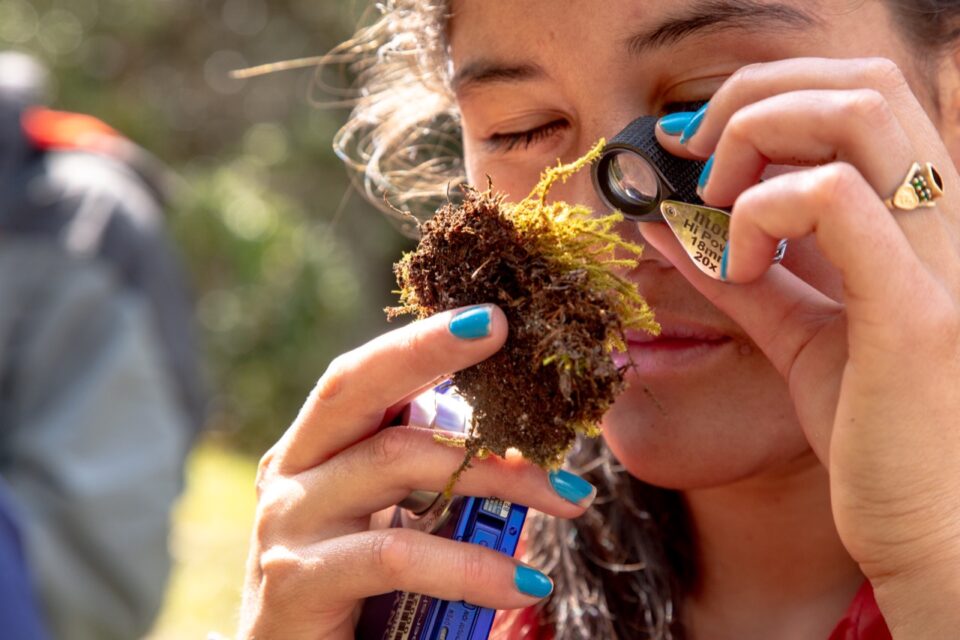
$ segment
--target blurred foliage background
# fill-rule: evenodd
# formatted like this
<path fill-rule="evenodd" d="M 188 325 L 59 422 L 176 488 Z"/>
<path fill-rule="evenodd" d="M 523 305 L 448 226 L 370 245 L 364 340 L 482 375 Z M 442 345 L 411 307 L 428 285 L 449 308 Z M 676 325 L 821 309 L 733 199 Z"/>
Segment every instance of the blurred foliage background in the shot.
<path fill-rule="evenodd" d="M 187 491 L 177 511 L 172 545 L 177 563 L 163 613 L 151 639 L 201 637 L 209 630 L 232 631 L 252 513 L 254 461 L 287 427 L 316 379 L 334 356 L 387 329 L 382 308 L 395 302 L 391 265 L 411 243 L 350 188 L 344 167 L 331 151 L 331 139 L 347 113 L 342 109 L 317 108 L 326 96 L 314 92 L 315 70 L 286 71 L 244 81 L 230 79 L 229 71 L 262 63 L 322 54 L 350 35 L 366 3 L 359 0 L 0 0 L 0 48 L 30 52 L 49 65 L 54 81 L 52 107 L 97 115 L 157 156 L 183 180 L 169 214 L 169 224 L 191 276 L 212 398 L 207 437 L 189 462 Z M 329 81 L 345 86 L 350 78 L 332 69 Z"/>
<path fill-rule="evenodd" d="M 363 2 L 313 0 L 0 0 L 0 47 L 34 52 L 54 73 L 54 107 L 97 115 L 155 154 L 185 180 L 170 214 L 170 226 L 191 272 L 213 390 L 211 430 L 248 452 L 262 452 L 290 422 L 307 392 L 333 356 L 386 329 L 382 309 L 394 301 L 391 265 L 407 243 L 391 224 L 350 189 L 344 168 L 331 149 L 332 136 L 347 115 L 343 109 L 319 108 L 315 102 L 332 99 L 314 90 L 315 70 L 286 71 L 247 80 L 231 79 L 229 71 L 258 64 L 324 53 L 349 36 L 365 6 Z M 332 83 L 350 83 L 331 69 Z"/>

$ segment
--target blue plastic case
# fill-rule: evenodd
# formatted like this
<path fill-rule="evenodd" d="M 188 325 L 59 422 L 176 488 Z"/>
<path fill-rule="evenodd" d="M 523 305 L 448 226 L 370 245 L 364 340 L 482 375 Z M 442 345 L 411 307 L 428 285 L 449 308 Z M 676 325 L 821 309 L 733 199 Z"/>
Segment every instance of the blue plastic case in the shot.
<path fill-rule="evenodd" d="M 365 600 L 355 637 L 361 640 L 486 640 L 489 636 L 496 610 L 476 606 L 462 601 L 457 602 L 445 601 L 418 594 L 395 591 Z M 516 550 L 528 508 L 495 498 L 455 497 L 449 501 L 438 495 L 433 503 L 418 513 L 397 508 L 392 526 L 405 526 L 455 540 L 478 544 L 512 556 Z M 462 430 L 469 421 L 469 406 L 466 412 L 458 410 L 466 405 L 446 383 L 435 390 L 436 396 L 428 418 L 420 421 L 449 430 Z"/>

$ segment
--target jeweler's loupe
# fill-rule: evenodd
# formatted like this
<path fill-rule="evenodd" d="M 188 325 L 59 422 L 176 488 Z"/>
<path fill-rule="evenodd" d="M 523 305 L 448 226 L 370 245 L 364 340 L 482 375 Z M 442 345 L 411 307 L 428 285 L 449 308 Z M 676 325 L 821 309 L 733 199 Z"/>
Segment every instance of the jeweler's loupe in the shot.
<path fill-rule="evenodd" d="M 655 134 L 657 117 L 647 116 L 635 120 L 608 143 L 592 170 L 594 186 L 605 203 L 628 218 L 640 222 L 666 222 L 689 256 L 701 271 L 716 279 L 720 279 L 722 255 L 729 239 L 730 211 L 706 206 L 695 191 L 705 163 L 683 159 L 669 154 L 657 143 Z M 778 262 L 783 258 L 787 243 L 781 240 L 772 262 Z"/>

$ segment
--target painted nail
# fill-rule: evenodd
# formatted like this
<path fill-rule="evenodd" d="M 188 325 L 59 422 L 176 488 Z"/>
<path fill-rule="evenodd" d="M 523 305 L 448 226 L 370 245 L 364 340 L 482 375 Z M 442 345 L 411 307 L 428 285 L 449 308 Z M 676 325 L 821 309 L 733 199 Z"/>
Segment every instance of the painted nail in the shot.
<path fill-rule="evenodd" d="M 593 500 L 596 490 L 593 485 L 576 475 L 564 470 L 555 470 L 548 473 L 549 480 L 553 488 L 561 497 L 570 502 L 584 506 L 588 506 Z M 589 498 L 586 503 L 582 502 Z"/>
<path fill-rule="evenodd" d="M 518 590 L 527 595 L 539 598 L 544 598 L 552 592 L 553 588 L 553 584 L 546 575 L 535 569 L 521 565 L 517 565 L 515 572 L 515 584 Z"/>
<path fill-rule="evenodd" d="M 698 181 L 697 194 L 702 196 L 704 190 L 710 177 L 714 163 L 715 157 L 712 154 L 705 164 Z"/>
<path fill-rule="evenodd" d="M 730 244 L 728 240 L 723 253 L 721 261 L 721 270 L 720 272 L 721 280 L 726 281 L 729 261 L 729 256 Z"/>
<path fill-rule="evenodd" d="M 454 317 L 449 324 L 449 330 L 455 336 L 462 339 L 476 339 L 486 337 L 490 335 L 491 327 L 491 308 L 487 305 L 482 305 L 465 310 Z"/>
<path fill-rule="evenodd" d="M 673 136 L 680 135 L 696 114 L 696 112 L 676 112 L 664 116 L 657 122 L 660 128 L 665 134 Z"/>
<path fill-rule="evenodd" d="M 696 112 L 681 133 L 680 144 L 686 144 L 692 136 L 696 134 L 706 114 L 709 103 L 707 103 Z"/>

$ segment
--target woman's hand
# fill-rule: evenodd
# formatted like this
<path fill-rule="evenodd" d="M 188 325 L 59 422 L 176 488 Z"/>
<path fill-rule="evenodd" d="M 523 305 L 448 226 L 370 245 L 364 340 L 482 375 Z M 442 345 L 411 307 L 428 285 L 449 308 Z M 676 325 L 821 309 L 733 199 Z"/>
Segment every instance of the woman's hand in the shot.
<path fill-rule="evenodd" d="M 352 639 L 363 598 L 400 589 L 450 600 L 464 600 L 483 606 L 506 609 L 529 606 L 540 599 L 529 594 L 550 587 L 549 580 L 521 567 L 517 560 L 487 548 L 402 529 L 383 529 L 375 514 L 399 502 L 415 489 L 441 491 L 462 461 L 464 451 L 434 442 L 432 430 L 412 427 L 381 428 L 398 415 L 403 405 L 450 373 L 486 359 L 504 344 L 507 332 L 506 319 L 498 307 L 484 306 L 441 314 L 390 332 L 335 360 L 317 384 L 292 426 L 261 461 L 257 483 L 259 501 L 248 565 L 240 629 L 240 638 L 295 638 Z M 494 495 L 561 517 L 577 517 L 593 497 L 582 488 L 577 504 L 559 497 L 544 471 L 520 459 L 491 458 L 476 461 L 457 483 L 457 493 L 480 496 Z"/>
<path fill-rule="evenodd" d="M 891 628 L 908 629 L 911 624 L 923 623 L 924 608 L 937 610 L 941 621 L 960 615 L 955 603 L 960 594 L 960 204 L 960 183 L 955 166 L 937 131 L 895 64 L 883 59 L 850 60 L 798 59 L 747 66 L 729 79 L 711 101 L 699 125 L 690 126 L 683 140 L 658 131 L 661 143 L 676 155 L 715 159 L 702 184 L 704 201 L 714 206 L 732 206 L 730 244 L 726 259 L 726 278 L 737 286 L 720 283 L 700 274 L 663 225 L 643 224 L 643 234 L 712 302 L 742 326 L 786 379 L 807 439 L 830 472 L 833 513 L 842 541 L 874 586 Z M 832 299 L 783 266 L 770 264 L 778 239 L 811 237 L 842 280 L 842 300 Z M 942 174 L 945 194 L 933 208 L 891 212 L 883 201 L 893 194 L 914 162 L 932 162 Z M 768 163 L 810 167 L 758 182 Z M 941 607 L 945 593 L 954 604 Z"/>

